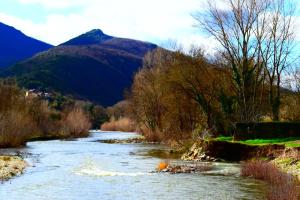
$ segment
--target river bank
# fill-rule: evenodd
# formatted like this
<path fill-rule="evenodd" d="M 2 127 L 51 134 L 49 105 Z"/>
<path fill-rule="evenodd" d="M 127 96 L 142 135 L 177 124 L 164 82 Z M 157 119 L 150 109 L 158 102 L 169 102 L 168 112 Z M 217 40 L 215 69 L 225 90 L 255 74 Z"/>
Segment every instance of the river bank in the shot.
<path fill-rule="evenodd" d="M 27 166 L 27 163 L 21 158 L 17 156 L 0 156 L 0 181 L 4 181 L 9 179 L 15 176 L 22 174 Z"/>
<path fill-rule="evenodd" d="M 273 164 L 283 171 L 296 177 L 300 181 L 300 147 L 291 148 L 284 145 L 275 144 L 263 145 L 248 145 L 236 142 L 232 142 L 211 140 L 198 140 L 182 155 L 181 159 L 188 161 L 229 161 L 238 162 L 252 160 L 263 160 L 269 162 Z"/>
<path fill-rule="evenodd" d="M 175 173 L 193 173 L 211 171 L 214 167 L 213 163 L 217 162 L 228 161 L 241 163 L 241 167 L 239 176 L 255 179 L 263 181 L 268 185 L 266 195 L 266 199 L 271 200 L 283 200 L 281 199 L 298 200 L 300 197 L 300 148 L 298 147 L 293 148 L 278 144 L 260 145 L 248 145 L 237 142 L 233 142 L 212 140 L 197 140 L 181 157 L 181 159 L 187 162 L 192 162 L 197 163 L 192 166 L 186 165 L 177 165 L 173 166 L 163 162 L 159 164 L 158 171 L 174 174 Z M 209 165 L 201 165 L 204 163 L 209 163 Z"/>

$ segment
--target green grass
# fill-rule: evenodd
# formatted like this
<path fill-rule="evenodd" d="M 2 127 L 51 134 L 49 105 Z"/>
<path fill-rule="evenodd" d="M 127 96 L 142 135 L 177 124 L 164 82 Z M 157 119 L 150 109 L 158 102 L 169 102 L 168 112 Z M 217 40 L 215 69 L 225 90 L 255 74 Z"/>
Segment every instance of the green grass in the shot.
<path fill-rule="evenodd" d="M 295 160 L 292 158 L 283 158 L 281 159 L 277 159 L 276 162 L 277 164 L 282 165 L 288 165 Z"/>
<path fill-rule="evenodd" d="M 296 141 L 294 141 L 285 143 L 286 148 L 287 147 L 294 148 L 300 147 L 300 140 Z"/>
<path fill-rule="evenodd" d="M 251 140 L 239 141 L 242 143 L 250 145 L 261 145 L 276 144 L 280 144 L 284 145 L 288 147 L 296 147 L 300 146 L 299 139 L 300 141 L 300 138 L 276 138 L 272 139 L 257 139 Z"/>
<path fill-rule="evenodd" d="M 231 136 L 220 136 L 214 139 L 217 141 L 223 141 L 232 142 L 233 141 L 233 137 Z"/>
<path fill-rule="evenodd" d="M 238 141 L 234 141 L 235 142 L 250 145 L 262 145 L 275 144 L 279 144 L 284 145 L 287 147 L 291 147 L 295 148 L 296 147 L 300 147 L 300 138 L 297 138 L 291 137 L 289 138 L 283 138 L 265 139 L 257 139 Z M 221 136 L 214 139 L 217 141 L 220 141 L 233 142 L 233 138 L 234 137 Z"/>

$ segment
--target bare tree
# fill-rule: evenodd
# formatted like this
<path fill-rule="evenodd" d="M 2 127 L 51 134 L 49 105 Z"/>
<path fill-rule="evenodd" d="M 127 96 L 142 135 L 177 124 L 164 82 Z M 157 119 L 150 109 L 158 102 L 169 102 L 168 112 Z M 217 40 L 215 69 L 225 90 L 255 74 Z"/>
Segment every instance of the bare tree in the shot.
<path fill-rule="evenodd" d="M 197 13 L 194 17 L 199 23 L 200 27 L 206 31 L 218 41 L 222 48 L 219 49 L 221 54 L 226 60 L 232 72 L 232 78 L 234 85 L 240 112 L 240 120 L 246 122 L 254 121 L 258 118 L 261 102 L 259 99 L 261 97 L 260 92 L 261 83 L 263 82 L 263 68 L 260 62 L 257 62 L 257 57 L 259 53 L 259 44 L 258 39 L 255 34 L 256 27 L 256 23 L 262 13 L 264 13 L 269 4 L 269 0 L 223 0 L 227 8 L 219 8 L 216 1 L 208 1 L 209 6 L 207 12 L 203 13 Z"/>
<path fill-rule="evenodd" d="M 292 20 L 293 4 L 284 0 L 224 0 L 225 8 L 218 7 L 216 0 L 208 2 L 208 10 L 204 13 L 197 13 L 194 17 L 199 23 L 200 27 L 216 39 L 222 47 L 219 50 L 222 56 L 226 61 L 232 72 L 232 79 L 236 88 L 236 94 L 240 111 L 240 120 L 246 122 L 254 121 L 259 119 L 266 82 L 269 86 L 269 93 L 273 116 L 274 120 L 279 120 L 280 94 L 281 76 L 288 65 L 292 47 L 293 39 Z"/>
<path fill-rule="evenodd" d="M 272 112 L 272 116 L 274 121 L 279 121 L 281 98 L 281 89 L 282 75 L 288 67 L 293 61 L 292 51 L 294 48 L 294 38 L 293 15 L 295 11 L 295 5 L 292 1 L 286 0 L 272 0 L 270 3 L 268 8 L 260 18 L 258 22 L 257 35 L 259 39 L 260 54 L 263 61 L 266 74 L 267 80 L 269 87 L 268 94 L 269 92 L 269 100 Z"/>

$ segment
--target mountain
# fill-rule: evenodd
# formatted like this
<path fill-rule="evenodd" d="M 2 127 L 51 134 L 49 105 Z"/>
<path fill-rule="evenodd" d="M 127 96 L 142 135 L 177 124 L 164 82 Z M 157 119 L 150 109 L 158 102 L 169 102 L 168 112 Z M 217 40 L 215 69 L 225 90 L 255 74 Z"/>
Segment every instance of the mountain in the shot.
<path fill-rule="evenodd" d="M 100 44 L 108 40 L 113 39 L 113 37 L 105 34 L 100 30 L 99 29 L 95 29 L 88 32 L 77 37 L 68 41 L 61 45 L 85 45 Z"/>
<path fill-rule="evenodd" d="M 20 31 L 15 29 L 15 28 L 7 25 L 0 22 L 0 69 L 3 68 L 8 67 L 13 64 L 17 62 L 31 57 L 35 54 L 39 52 L 47 50 L 52 47 L 52 46 L 48 44 L 32 38 L 27 36 Z"/>
<path fill-rule="evenodd" d="M 100 30 L 93 30 L 88 32 L 49 50 L 38 54 L 27 60 L 16 64 L 4 72 L 1 76 L 16 76 L 19 83 L 26 88 L 56 91 L 66 95 L 71 95 L 77 98 L 87 100 L 107 106 L 112 105 L 123 99 L 123 94 L 125 89 L 131 86 L 134 73 L 141 67 L 143 58 L 146 53 L 158 47 L 153 44 L 136 40 L 113 37 L 105 34 Z"/>

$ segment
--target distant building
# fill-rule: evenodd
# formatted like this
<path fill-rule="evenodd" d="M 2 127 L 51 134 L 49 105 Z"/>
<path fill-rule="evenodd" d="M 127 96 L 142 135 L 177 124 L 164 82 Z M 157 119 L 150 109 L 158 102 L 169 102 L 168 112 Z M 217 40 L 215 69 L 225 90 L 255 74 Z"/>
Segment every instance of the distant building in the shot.
<path fill-rule="evenodd" d="M 37 94 L 35 89 L 30 89 L 32 90 L 27 90 L 25 96 L 27 98 L 37 98 L 38 96 L 38 92 Z"/>
<path fill-rule="evenodd" d="M 43 92 L 35 89 L 29 89 L 31 90 L 27 90 L 25 94 L 25 98 L 31 98 L 29 99 L 37 98 L 48 99 L 52 97 L 52 94 L 47 92 Z"/>

